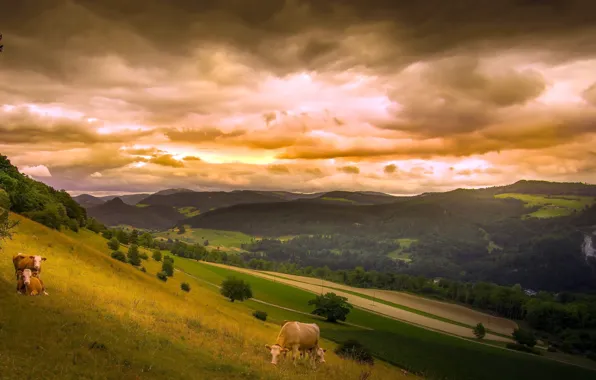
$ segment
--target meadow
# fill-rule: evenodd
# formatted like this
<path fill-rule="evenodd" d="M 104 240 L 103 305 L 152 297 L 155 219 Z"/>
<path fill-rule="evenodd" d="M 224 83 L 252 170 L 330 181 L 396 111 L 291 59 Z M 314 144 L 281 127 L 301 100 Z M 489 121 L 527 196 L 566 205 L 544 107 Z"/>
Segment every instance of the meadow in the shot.
<path fill-rule="evenodd" d="M 321 321 L 315 317 L 280 309 L 251 300 L 240 305 L 255 310 L 262 310 L 268 312 L 270 320 L 279 321 L 293 319 L 306 322 L 316 321 L 321 327 L 322 337 L 337 342 L 352 338 L 358 340 L 367 346 L 376 357 L 423 376 L 428 379 L 485 379 L 489 380 L 543 378 L 592 379 L 596 372 L 587 369 L 528 354 L 520 353 L 435 332 L 355 308 L 348 316 L 347 321 L 365 328 L 360 328 L 340 323 L 334 324 Z M 215 284 L 219 283 L 228 276 L 232 275 L 247 281 L 251 284 L 254 298 L 301 312 L 311 312 L 313 307 L 308 306 L 308 300 L 314 298 L 313 294 L 285 284 L 222 267 L 184 259 L 176 259 L 175 265 L 187 273 Z M 212 286 L 210 291 L 217 292 L 216 288 Z"/>
<path fill-rule="evenodd" d="M 177 273 L 164 284 L 154 276 L 162 266 L 151 259 L 142 262 L 147 273 L 110 258 L 105 239 L 89 231 L 59 233 L 19 216 L 13 215 L 20 223 L 12 240 L 3 241 L 0 253 L 0 376 L 3 380 L 12 380 L 28 378 L 51 379 L 321 379 L 357 379 L 365 368 L 350 361 L 340 359 L 331 352 L 327 356 L 328 363 L 314 371 L 303 364 L 294 368 L 289 362 L 275 368 L 270 363 L 270 356 L 264 345 L 273 342 L 279 330 L 279 325 L 256 320 L 243 304 L 229 302 L 215 291 L 213 286 Z M 28 297 L 16 294 L 12 256 L 20 252 L 27 254 L 40 254 L 47 257 L 41 274 L 50 296 Z M 373 370 L 372 379 L 402 379 L 401 372 L 395 367 L 379 362 Z M 180 290 L 182 280 L 191 284 L 191 292 L 187 293 Z M 323 341 L 324 346 L 333 347 L 333 342 Z"/>
<path fill-rule="evenodd" d="M 517 199 L 525 203 L 525 207 L 530 208 L 538 207 L 538 209 L 524 216 L 526 218 L 532 217 L 535 218 L 550 218 L 554 217 L 567 216 L 580 211 L 584 208 L 593 204 L 596 202 L 595 197 L 581 196 L 547 196 L 530 194 L 508 193 L 504 193 L 494 196 L 501 199 L 510 198 Z"/>
<path fill-rule="evenodd" d="M 191 244 L 203 244 L 206 239 L 209 243 L 208 248 L 218 248 L 224 251 L 238 251 L 242 244 L 249 243 L 254 239 L 254 237 L 240 232 L 217 230 L 194 228 L 189 227 L 191 226 L 185 226 L 185 231 L 183 234 L 179 234 L 177 229 L 157 233 L 153 234 L 154 238 L 160 239 L 177 239 L 183 242 Z"/>

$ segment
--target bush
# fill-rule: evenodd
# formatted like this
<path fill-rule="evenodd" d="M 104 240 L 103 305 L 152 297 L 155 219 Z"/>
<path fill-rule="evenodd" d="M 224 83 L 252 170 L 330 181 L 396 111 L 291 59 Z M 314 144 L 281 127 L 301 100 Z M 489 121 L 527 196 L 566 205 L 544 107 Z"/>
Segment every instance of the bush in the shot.
<path fill-rule="evenodd" d="M 149 257 L 145 252 L 141 252 L 140 254 L 139 252 L 139 258 L 142 260 L 148 260 L 149 258 Z"/>
<path fill-rule="evenodd" d="M 191 289 L 189 284 L 185 282 L 182 282 L 180 286 L 183 291 L 189 292 L 190 290 Z"/>
<path fill-rule="evenodd" d="M 266 312 L 262 311 L 254 311 L 253 314 L 254 317 L 260 320 L 265 321 L 266 321 L 268 315 Z"/>
<path fill-rule="evenodd" d="M 164 272 L 162 271 L 157 273 L 157 278 L 158 278 L 163 281 L 166 282 L 168 278 L 167 274 Z"/>
<path fill-rule="evenodd" d="M 173 261 L 169 260 L 169 256 L 166 256 L 162 264 L 162 270 L 167 276 L 172 277 L 173 277 L 174 271 Z"/>
<path fill-rule="evenodd" d="M 122 262 L 126 262 L 127 260 L 126 256 L 123 252 L 119 251 L 113 251 L 111 255 L 112 258 Z"/>
<path fill-rule="evenodd" d="M 224 296 L 230 299 L 231 303 L 236 300 L 243 301 L 252 297 L 252 291 L 250 285 L 244 281 L 240 279 L 235 278 L 234 276 L 231 276 L 222 282 L 220 293 Z"/>
<path fill-rule="evenodd" d="M 535 346 L 537 342 L 533 332 L 525 329 L 518 328 L 517 327 L 512 334 L 513 338 L 515 339 L 517 343 L 530 347 L 534 347 Z"/>
<path fill-rule="evenodd" d="M 359 363 L 374 365 L 374 360 L 369 350 L 365 347 L 359 342 L 351 339 L 346 341 L 341 344 L 335 349 L 335 353 L 342 358 L 347 359 L 353 360 Z"/>
<path fill-rule="evenodd" d="M 160 262 L 162 259 L 162 255 L 160 250 L 154 250 L 152 254 L 152 257 L 155 261 Z"/>
<path fill-rule="evenodd" d="M 511 349 L 523 352 L 531 353 L 537 355 L 542 355 L 542 353 L 537 349 L 532 348 L 522 344 L 516 343 L 507 343 L 506 348 Z"/>
<path fill-rule="evenodd" d="M 557 349 L 553 346 L 549 346 L 547 350 L 549 352 L 557 352 Z"/>
<path fill-rule="evenodd" d="M 478 323 L 473 329 L 474 335 L 479 339 L 485 338 L 484 337 L 486 332 L 485 328 L 482 323 Z"/>
<path fill-rule="evenodd" d="M 141 266 L 140 269 L 140 271 L 146 273 L 146 268 L 143 266 Z"/>
<path fill-rule="evenodd" d="M 128 253 L 127 254 L 129 263 L 134 266 L 138 266 L 141 265 L 141 261 L 139 256 L 138 247 L 137 245 L 133 244 L 132 243 L 129 247 Z"/>
<path fill-rule="evenodd" d="M 114 251 L 115 251 L 119 250 L 120 246 L 120 243 L 117 238 L 114 237 L 110 239 L 107 244 L 110 249 Z"/>

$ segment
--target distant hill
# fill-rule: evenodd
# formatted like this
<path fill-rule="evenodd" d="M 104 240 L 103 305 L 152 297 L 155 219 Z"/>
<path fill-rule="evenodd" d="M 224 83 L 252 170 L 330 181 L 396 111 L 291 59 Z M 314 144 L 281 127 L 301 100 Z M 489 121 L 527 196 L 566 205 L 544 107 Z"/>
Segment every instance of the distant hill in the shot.
<path fill-rule="evenodd" d="M 150 196 L 143 200 L 142 204 L 157 206 L 166 206 L 178 208 L 192 207 L 201 212 L 205 212 L 210 210 L 239 204 L 260 203 L 269 203 L 284 202 L 288 200 L 287 195 L 274 192 L 262 192 L 246 190 L 239 190 L 237 191 L 225 192 L 221 191 L 215 192 L 186 192 L 167 195 L 161 195 L 155 194 Z"/>
<path fill-rule="evenodd" d="M 341 204 L 365 205 L 384 204 L 392 203 L 402 198 L 382 193 L 370 192 L 360 192 L 338 191 L 334 191 L 321 194 L 316 197 L 310 199 L 317 202 L 331 202 Z"/>
<path fill-rule="evenodd" d="M 129 205 L 135 205 L 151 195 L 151 193 L 139 193 L 141 194 L 119 195 L 114 195 L 98 197 L 101 199 L 105 201 L 109 201 L 115 199 L 115 198 L 119 198 L 125 203 Z"/>
<path fill-rule="evenodd" d="M 180 193 L 185 193 L 194 192 L 194 190 L 187 189 L 183 188 L 176 188 L 172 189 L 168 189 L 159 191 L 153 194 L 156 195 L 170 195 Z"/>
<path fill-rule="evenodd" d="M 170 206 L 159 206 L 138 207 L 124 203 L 123 200 L 117 197 L 102 204 L 88 209 L 87 211 L 88 215 L 109 226 L 128 225 L 144 229 L 166 229 L 171 227 L 185 217 Z"/>
<path fill-rule="evenodd" d="M 99 205 L 100 205 L 106 202 L 107 201 L 103 199 L 89 194 L 83 194 L 73 197 L 73 199 L 80 205 L 85 208 L 93 207 Z"/>

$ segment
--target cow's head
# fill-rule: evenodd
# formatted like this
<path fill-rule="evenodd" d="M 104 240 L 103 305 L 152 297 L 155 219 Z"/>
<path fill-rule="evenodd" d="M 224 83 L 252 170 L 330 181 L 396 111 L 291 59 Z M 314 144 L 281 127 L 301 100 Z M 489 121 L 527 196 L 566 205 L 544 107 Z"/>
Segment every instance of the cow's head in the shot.
<path fill-rule="evenodd" d="M 327 350 L 320 347 L 318 347 L 315 354 L 315 358 L 318 362 L 323 363 L 325 363 L 325 353 Z"/>
<path fill-rule="evenodd" d="M 272 358 L 271 363 L 275 365 L 276 365 L 280 354 L 290 351 L 286 348 L 284 348 L 277 344 L 272 345 L 274 346 L 266 345 L 265 346 L 270 352 L 272 356 Z"/>
<path fill-rule="evenodd" d="M 30 283 L 32 275 L 32 271 L 29 269 L 24 269 L 22 273 L 22 278 L 25 285 L 30 285 Z"/>
<path fill-rule="evenodd" d="M 34 255 L 36 256 L 29 256 L 29 258 L 33 260 L 33 266 L 35 270 L 39 271 L 41 268 L 41 262 L 46 260 L 46 258 L 39 255 Z"/>

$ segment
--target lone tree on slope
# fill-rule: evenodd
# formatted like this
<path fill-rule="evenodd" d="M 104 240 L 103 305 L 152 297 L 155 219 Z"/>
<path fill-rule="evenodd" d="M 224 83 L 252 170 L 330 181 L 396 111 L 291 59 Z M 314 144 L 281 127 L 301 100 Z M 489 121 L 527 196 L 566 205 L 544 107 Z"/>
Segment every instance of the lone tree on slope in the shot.
<path fill-rule="evenodd" d="M 473 329 L 474 335 L 479 339 L 485 338 L 484 337 L 486 333 L 486 330 L 482 323 L 478 323 Z"/>
<path fill-rule="evenodd" d="M 353 306 L 347 302 L 347 298 L 339 296 L 334 293 L 327 293 L 324 295 L 320 295 L 308 302 L 309 305 L 315 305 L 317 308 L 310 313 L 313 314 L 326 317 L 329 322 L 345 321 L 347 316 L 351 310 Z"/>
<path fill-rule="evenodd" d="M 220 293 L 224 296 L 230 299 L 231 303 L 236 300 L 243 301 L 247 299 L 252 298 L 252 291 L 250 286 L 251 285 L 240 279 L 235 278 L 234 276 L 231 276 L 222 282 Z"/>

